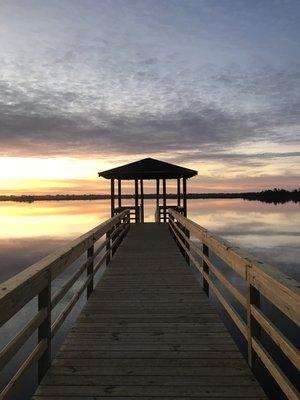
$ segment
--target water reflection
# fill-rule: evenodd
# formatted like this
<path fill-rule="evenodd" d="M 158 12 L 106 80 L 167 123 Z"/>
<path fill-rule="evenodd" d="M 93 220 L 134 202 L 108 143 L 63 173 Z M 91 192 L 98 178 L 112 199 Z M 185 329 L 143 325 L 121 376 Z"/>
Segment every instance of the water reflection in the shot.
<path fill-rule="evenodd" d="M 0 203 L 0 281 L 5 280 L 66 242 L 82 234 L 110 216 L 110 202 L 106 200 L 96 201 L 58 201 L 23 203 L 6 202 Z M 299 205 L 292 203 L 276 205 L 238 199 L 212 199 L 198 200 L 189 200 L 189 217 L 208 229 L 236 244 L 247 249 L 253 254 L 264 260 L 276 266 L 287 273 L 299 278 L 299 267 L 300 251 L 299 247 L 300 237 L 299 231 L 300 219 Z M 147 222 L 154 221 L 154 214 L 155 204 L 154 200 L 145 200 L 145 218 Z M 126 205 L 134 205 L 126 200 Z"/>
<path fill-rule="evenodd" d="M 72 239 L 79 236 L 108 218 L 110 214 L 110 201 L 72 201 L 21 203 L 0 203 L 0 281 L 4 281 Z M 189 200 L 189 217 L 203 226 L 233 243 L 246 249 L 261 259 L 277 267 L 296 278 L 300 278 L 299 267 L 300 252 L 299 247 L 300 237 L 298 228 L 300 220 L 299 206 L 293 203 L 278 205 L 267 204 L 254 201 L 249 202 L 238 199 L 230 199 L 198 200 Z M 20 328 L 36 308 L 36 304 L 28 304 L 20 314 L 18 318 L 14 318 L 5 325 L 1 332 L 0 348 L 10 339 Z M 15 370 L 15 363 L 24 358 L 25 352 L 29 352 L 37 338 L 33 338 L 26 344 L 26 349 L 15 357 L 8 367 L 5 374 L 1 376 L 0 385 L 4 384 Z M 54 346 L 54 351 L 58 348 L 70 326 L 80 311 L 84 303 L 82 299 L 55 339 Z M 154 221 L 155 200 L 145 200 L 145 218 L 146 222 Z M 19 399 L 24 398 L 24 393 L 32 393 L 35 385 L 34 374 L 30 371 L 31 378 L 25 381 L 27 385 Z M 64 300 L 60 307 L 60 311 L 73 293 L 73 290 Z M 228 326 L 233 334 L 235 329 L 228 320 Z M 56 289 L 62 283 L 58 280 L 54 285 Z M 223 312 L 223 318 L 226 322 L 227 316 Z M 130 201 L 126 201 L 126 205 L 133 205 Z"/>

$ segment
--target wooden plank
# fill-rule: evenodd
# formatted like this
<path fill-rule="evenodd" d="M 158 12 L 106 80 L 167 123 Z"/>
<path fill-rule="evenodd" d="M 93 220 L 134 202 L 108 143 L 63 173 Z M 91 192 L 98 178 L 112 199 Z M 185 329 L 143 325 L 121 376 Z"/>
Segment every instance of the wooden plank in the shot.
<path fill-rule="evenodd" d="M 181 376 L 206 377 L 210 377 L 221 376 L 232 377 L 246 376 L 253 377 L 249 370 L 247 370 L 244 365 L 240 366 L 226 366 L 228 365 L 220 366 L 216 365 L 210 366 L 199 366 L 195 367 L 191 366 L 186 367 L 174 366 L 176 367 L 166 366 L 143 366 L 143 368 L 131 365 L 122 367 L 118 366 L 112 366 L 108 365 L 100 367 L 98 366 L 62 366 L 54 365 L 49 371 L 49 375 L 68 376 L 102 376 L 140 376 L 157 376 L 161 377 L 168 376 L 183 377 Z"/>
<path fill-rule="evenodd" d="M 130 386 L 126 385 L 122 386 L 115 385 L 101 386 L 58 386 L 54 385 L 48 386 L 40 386 L 36 393 L 37 395 L 68 396 L 109 396 L 127 396 L 131 398 L 134 396 L 141 396 L 139 397 L 150 396 L 168 397 L 179 396 L 199 396 L 199 398 L 204 395 L 211 397 L 226 396 L 231 399 L 242 396 L 256 398 L 262 395 L 262 389 L 257 385 L 252 385 L 250 386 L 207 386 L 208 385 L 200 386 L 183 386 Z"/>
<path fill-rule="evenodd" d="M 208 396 L 192 396 L 194 397 L 188 396 L 189 397 L 183 396 L 178 397 L 173 395 L 172 400 L 211 400 L 212 398 L 211 396 L 207 397 Z M 58 396 L 54 396 L 56 400 L 83 400 L 82 396 Z M 103 396 L 84 396 L 84 400 L 106 400 L 108 399 L 107 395 Z M 53 400 L 53 396 L 43 396 L 33 396 L 31 400 Z M 121 396 L 109 396 L 110 399 L 117 400 L 128 400 L 128 396 Z M 161 395 L 160 397 L 146 396 L 142 396 L 143 400 L 160 400 L 162 399 Z M 251 396 L 250 398 L 248 395 L 247 399 L 255 398 L 255 400 L 264 400 L 267 398 L 263 395 L 256 395 L 255 397 Z M 220 396 L 218 395 L 217 400 L 228 400 L 228 397 Z M 140 395 L 137 397 L 135 396 L 130 396 L 130 399 L 136 400 L 141 399 Z M 245 397 L 234 397 L 235 400 L 245 400 Z"/>
<path fill-rule="evenodd" d="M 193 367 L 197 368 L 204 367 L 213 367 L 211 368 L 220 367 L 224 368 L 227 367 L 235 367 L 242 368 L 248 373 L 252 374 L 246 363 L 245 359 L 241 357 L 241 358 L 228 359 L 222 358 L 173 358 L 169 359 L 165 358 L 141 358 L 121 359 L 123 358 L 115 359 L 101 358 L 95 359 L 81 358 L 70 358 L 66 359 L 62 358 L 55 358 L 52 365 L 55 367 L 60 366 L 78 367 L 78 366 L 107 368 L 112 367 L 117 368 L 138 367 L 140 371 L 144 368 L 168 367 L 175 367 L 180 368 Z"/>
<path fill-rule="evenodd" d="M 109 376 L 105 375 L 100 378 L 91 372 L 91 376 L 83 375 L 78 375 L 74 376 L 69 374 L 63 375 L 52 374 L 49 370 L 49 372 L 43 381 L 42 385 L 77 386 L 98 386 L 100 383 L 105 386 L 114 385 L 118 382 L 118 385 L 139 386 L 179 386 L 183 385 L 196 386 L 238 386 L 251 386 L 253 383 L 253 377 L 248 375 L 232 376 L 234 375 L 224 376 L 220 371 L 220 375 L 212 375 L 182 376 L 180 374 L 173 376 L 166 375 L 162 376 L 152 375 L 127 375 Z"/>
<path fill-rule="evenodd" d="M 262 391 L 226 329 L 213 309 L 192 272 L 188 269 L 165 224 L 135 224 L 131 229 L 126 239 L 119 248 L 67 337 L 34 397 L 38 399 L 79 398 L 133 398 L 171 399 L 240 398 L 266 399 Z"/>

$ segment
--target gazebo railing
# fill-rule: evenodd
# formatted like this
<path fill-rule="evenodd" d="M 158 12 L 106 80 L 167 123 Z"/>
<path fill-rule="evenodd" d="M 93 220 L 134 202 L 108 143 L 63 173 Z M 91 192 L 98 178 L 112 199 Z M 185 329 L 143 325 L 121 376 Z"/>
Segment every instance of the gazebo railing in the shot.
<path fill-rule="evenodd" d="M 139 223 L 141 220 L 141 208 L 139 205 L 138 207 L 132 206 L 120 206 L 122 207 L 118 207 L 114 208 L 114 215 L 117 215 L 125 210 L 129 210 L 130 217 L 130 221 Z"/>
<path fill-rule="evenodd" d="M 161 206 L 161 205 L 156 207 L 155 216 L 155 222 L 169 222 L 169 209 L 170 209 L 174 210 L 183 215 L 184 211 L 184 208 L 179 206 L 169 206 L 171 205 L 165 206 Z"/>

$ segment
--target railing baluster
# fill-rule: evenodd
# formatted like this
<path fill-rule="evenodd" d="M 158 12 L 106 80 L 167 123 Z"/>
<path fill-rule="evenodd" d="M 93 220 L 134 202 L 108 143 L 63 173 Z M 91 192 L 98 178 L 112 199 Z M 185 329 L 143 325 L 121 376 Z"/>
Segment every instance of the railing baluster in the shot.
<path fill-rule="evenodd" d="M 203 287 L 204 291 L 209 298 L 209 284 L 207 280 L 206 280 L 204 276 L 203 277 Z M 207 274 L 209 274 L 209 267 L 205 260 L 203 259 L 202 258 L 202 263 L 203 271 Z M 203 242 L 202 248 L 203 254 L 208 257 L 209 257 L 209 247 L 205 244 Z"/>
<path fill-rule="evenodd" d="M 91 275 L 91 280 L 88 285 L 87 288 L 87 299 L 89 298 L 93 291 L 94 285 L 93 271 L 94 265 L 94 258 L 93 260 L 94 254 L 94 243 L 87 251 L 87 257 L 88 261 L 91 257 L 91 261 L 87 267 L 87 280 Z"/>
<path fill-rule="evenodd" d="M 38 329 L 38 340 L 39 344 L 42 340 L 46 339 L 47 343 L 47 346 L 43 354 L 40 358 L 38 362 L 38 382 L 40 383 L 45 374 L 50 366 L 51 360 L 51 274 L 49 268 L 48 273 L 48 284 L 38 295 L 38 310 L 46 309 L 46 317 L 44 321 L 40 325 Z"/>

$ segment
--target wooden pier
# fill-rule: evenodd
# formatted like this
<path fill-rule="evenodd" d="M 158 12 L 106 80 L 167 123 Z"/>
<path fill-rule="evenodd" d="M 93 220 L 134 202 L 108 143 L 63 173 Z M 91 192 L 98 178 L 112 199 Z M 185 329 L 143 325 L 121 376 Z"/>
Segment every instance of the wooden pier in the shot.
<path fill-rule="evenodd" d="M 300 358 L 296 332 L 300 324 L 300 294 L 299 283 L 268 265 L 251 257 L 222 239 L 217 237 L 187 217 L 186 180 L 197 175 L 196 171 L 148 158 L 98 174 L 111 182 L 111 218 L 23 271 L 0 286 L 0 327 L 19 315 L 19 311 L 36 299 L 37 309 L 31 308 L 25 324 L 0 351 L 0 370 L 6 367 L 16 354 L 25 349 L 29 339 L 35 342 L 32 350 L 24 357 L 1 390 L 0 400 L 13 399 L 24 383 L 27 371 L 37 366 L 38 386 L 33 400 L 98 400 L 110 398 L 115 400 L 144 399 L 204 400 L 213 399 L 257 400 L 267 398 L 254 376 L 265 367 L 281 399 L 299 400 L 299 387 L 296 374 L 300 367 Z M 85 295 L 87 299 L 85 307 L 53 360 L 52 342 L 79 299 Z M 247 345 L 247 361 L 242 355 L 208 299 L 213 294 Z M 144 223 L 144 197 L 143 180 L 156 180 L 156 223 Z M 124 206 L 121 201 L 123 180 L 133 180 L 135 189 L 134 206 Z M 177 179 L 177 205 L 167 205 L 166 179 Z M 118 183 L 118 207 L 115 207 L 115 179 Z M 284 320 L 282 326 L 273 317 L 272 310 Z M 58 288 L 54 281 L 64 275 L 64 281 Z M 105 271 L 100 280 L 96 282 L 100 270 Z M 286 326 L 293 327 L 293 335 L 289 334 Z M 161 206 L 160 185 L 162 180 L 163 188 Z M 275 354 L 275 348 L 281 356 Z"/>
<path fill-rule="evenodd" d="M 118 398 L 178 398 L 182 399 L 193 398 L 244 398 L 265 399 L 264 394 L 230 336 L 192 273 L 187 266 L 183 257 L 170 234 L 167 224 L 153 224 L 134 224 L 116 254 L 90 298 L 34 396 L 34 400 L 45 400 L 70 396 L 74 399 L 87 398 L 91 399 Z"/>

